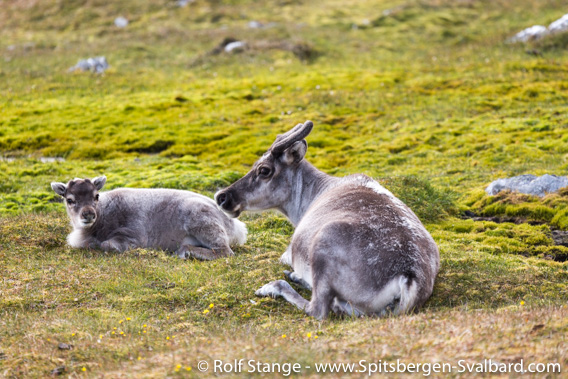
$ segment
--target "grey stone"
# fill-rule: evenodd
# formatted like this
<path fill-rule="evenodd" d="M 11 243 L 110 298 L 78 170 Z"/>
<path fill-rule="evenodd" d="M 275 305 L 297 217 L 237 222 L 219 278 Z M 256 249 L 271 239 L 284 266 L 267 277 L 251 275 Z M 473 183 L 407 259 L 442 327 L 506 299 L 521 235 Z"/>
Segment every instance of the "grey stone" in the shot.
<path fill-rule="evenodd" d="M 97 73 L 102 73 L 110 67 L 105 57 L 102 56 L 98 57 L 89 58 L 84 60 L 80 60 L 77 64 L 69 69 L 70 72 L 79 70 L 82 71 L 89 71 Z"/>
<path fill-rule="evenodd" d="M 553 22 L 549 25 L 548 29 L 551 33 L 555 33 L 567 31 L 568 29 L 568 14 L 566 14 L 559 19 Z"/>
<path fill-rule="evenodd" d="M 565 14 L 560 18 L 553 22 L 547 27 L 540 25 L 535 25 L 531 27 L 527 28 L 516 34 L 516 35 L 509 39 L 509 42 L 514 43 L 519 42 L 523 42 L 523 43 L 538 39 L 548 34 L 560 33 L 563 32 L 568 31 L 568 14 Z"/>
<path fill-rule="evenodd" d="M 548 29 L 544 26 L 540 25 L 535 25 L 525 29 L 518 33 L 509 40 L 513 43 L 518 42 L 527 42 L 533 40 L 539 39 L 548 33 Z"/>
<path fill-rule="evenodd" d="M 242 41 L 236 41 L 234 42 L 228 43 L 224 48 L 225 52 L 229 53 L 240 52 L 244 51 L 245 50 L 247 46 L 246 42 Z"/>
<path fill-rule="evenodd" d="M 259 29 L 263 28 L 264 25 L 261 22 L 253 20 L 248 22 L 248 27 L 252 29 Z"/>
<path fill-rule="evenodd" d="M 568 177 L 545 174 L 545 175 L 538 177 L 534 175 L 527 174 L 514 177 L 499 179 L 493 182 L 486 188 L 486 192 L 490 195 L 495 195 L 501 191 L 506 190 L 543 197 L 548 193 L 553 193 L 564 187 L 568 187 Z"/>
<path fill-rule="evenodd" d="M 115 26 L 120 27 L 118 28 L 123 28 L 127 26 L 129 24 L 129 20 L 124 17 L 120 16 L 122 17 L 117 17 L 114 21 Z"/>
<path fill-rule="evenodd" d="M 192 3 L 196 0 L 177 0 L 176 3 L 177 6 L 180 7 L 184 7 L 188 5 L 190 3 Z"/>

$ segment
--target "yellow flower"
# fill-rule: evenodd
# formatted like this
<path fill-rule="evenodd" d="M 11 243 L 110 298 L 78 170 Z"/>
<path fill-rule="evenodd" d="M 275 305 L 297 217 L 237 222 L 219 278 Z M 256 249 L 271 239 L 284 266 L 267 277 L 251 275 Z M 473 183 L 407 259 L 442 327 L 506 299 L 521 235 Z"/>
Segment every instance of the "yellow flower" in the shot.
<path fill-rule="evenodd" d="M 122 331 L 121 330 L 120 335 L 124 335 L 124 332 Z"/>
<path fill-rule="evenodd" d="M 139 355 L 137 359 L 140 360 L 142 359 Z"/>
<path fill-rule="evenodd" d="M 124 320 L 119 320 L 119 324 L 123 323 Z"/>
<path fill-rule="evenodd" d="M 116 326 L 115 328 L 114 326 L 113 330 L 117 330 Z"/>
<path fill-rule="evenodd" d="M 166 340 L 170 340 L 170 337 L 168 336 L 167 335 Z"/>
<path fill-rule="evenodd" d="M 128 317 L 127 319 L 126 317 L 126 321 L 130 321 L 132 319 Z"/>
<path fill-rule="evenodd" d="M 87 371 L 86 367 L 82 367 L 82 371 L 84 372 Z"/>
<path fill-rule="evenodd" d="M 143 330 L 143 333 L 146 333 L 146 330 Z"/>
<path fill-rule="evenodd" d="M 309 331 L 307 334 L 307 338 L 311 338 L 312 336 L 312 335 Z"/>
<path fill-rule="evenodd" d="M 148 326 L 145 324 L 144 323 L 143 328 L 146 328 Z"/>
<path fill-rule="evenodd" d="M 520 305 L 524 305 L 525 303 L 526 302 L 522 301 L 521 300 Z"/>
<path fill-rule="evenodd" d="M 212 302 L 209 306 L 209 308 L 213 308 L 214 306 L 214 305 Z"/>
<path fill-rule="evenodd" d="M 169 318 L 171 317 L 167 316 L 167 320 L 169 320 Z"/>
<path fill-rule="evenodd" d="M 116 333 L 114 331 L 110 334 L 114 335 Z"/>
<path fill-rule="evenodd" d="M 179 364 L 175 367 L 178 369 L 179 369 L 183 366 L 180 364 Z"/>
<path fill-rule="evenodd" d="M 315 334 L 314 339 L 317 339 L 319 337 L 316 335 Z"/>
<path fill-rule="evenodd" d="M 209 313 L 209 310 L 207 309 L 206 308 L 203 312 L 203 314 L 205 314 Z"/>
<path fill-rule="evenodd" d="M 72 336 L 75 336 L 75 333 L 72 333 Z"/>
<path fill-rule="evenodd" d="M 282 338 L 286 338 L 286 334 L 284 334 L 283 333 Z"/>
<path fill-rule="evenodd" d="M 187 368 L 186 366 L 186 371 L 188 371 L 188 372 L 192 370 L 192 367 L 188 366 Z"/>
<path fill-rule="evenodd" d="M 103 337 L 102 333 L 100 336 L 99 334 L 99 339 L 102 339 Z"/>

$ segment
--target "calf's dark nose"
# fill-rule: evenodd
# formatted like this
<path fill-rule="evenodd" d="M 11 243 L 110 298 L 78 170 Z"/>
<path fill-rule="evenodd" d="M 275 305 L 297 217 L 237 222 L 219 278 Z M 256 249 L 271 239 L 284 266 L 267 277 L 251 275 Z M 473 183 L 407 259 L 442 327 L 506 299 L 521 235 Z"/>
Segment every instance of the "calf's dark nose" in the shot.
<path fill-rule="evenodd" d="M 88 221 L 92 221 L 95 217 L 95 213 L 93 211 L 89 210 L 85 210 L 81 212 L 81 217 L 84 219 Z"/>

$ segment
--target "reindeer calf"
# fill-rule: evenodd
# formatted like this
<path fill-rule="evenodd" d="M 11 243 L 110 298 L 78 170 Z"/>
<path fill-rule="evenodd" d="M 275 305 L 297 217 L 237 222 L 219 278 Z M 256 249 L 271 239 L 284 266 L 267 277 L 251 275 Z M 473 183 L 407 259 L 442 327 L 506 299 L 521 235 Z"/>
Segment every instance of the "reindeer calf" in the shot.
<path fill-rule="evenodd" d="M 205 260 L 210 260 L 233 255 L 230 244 L 243 244 L 246 240 L 246 225 L 235 219 L 231 219 L 218 209 L 214 201 L 204 196 L 188 191 L 165 189 L 137 189 L 123 188 L 99 193 L 106 182 L 106 176 L 91 179 L 75 179 L 66 183 L 51 183 L 52 189 L 63 198 L 74 230 L 67 239 L 70 246 L 78 248 L 99 248 L 106 251 L 113 250 L 122 252 L 131 248 L 156 248 L 175 252 L 181 258 L 193 257 Z"/>

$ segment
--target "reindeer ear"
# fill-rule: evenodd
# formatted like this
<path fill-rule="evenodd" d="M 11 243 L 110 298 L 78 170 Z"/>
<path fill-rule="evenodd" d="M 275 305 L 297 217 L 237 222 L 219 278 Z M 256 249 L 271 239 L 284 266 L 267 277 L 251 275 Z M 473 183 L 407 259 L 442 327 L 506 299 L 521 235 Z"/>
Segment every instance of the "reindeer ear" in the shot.
<path fill-rule="evenodd" d="M 92 181 L 95 186 L 97 190 L 101 190 L 104 186 L 106 182 L 106 176 L 102 175 L 104 176 L 97 177 L 93 179 L 92 180 Z"/>
<path fill-rule="evenodd" d="M 296 142 L 291 146 L 284 151 L 281 158 L 284 163 L 290 165 L 299 163 L 304 157 L 307 151 L 307 144 L 306 140 L 302 139 L 302 140 Z"/>
<path fill-rule="evenodd" d="M 63 197 L 65 194 L 66 189 L 66 185 L 64 183 L 58 182 L 52 182 L 51 184 L 51 188 L 59 195 Z"/>

